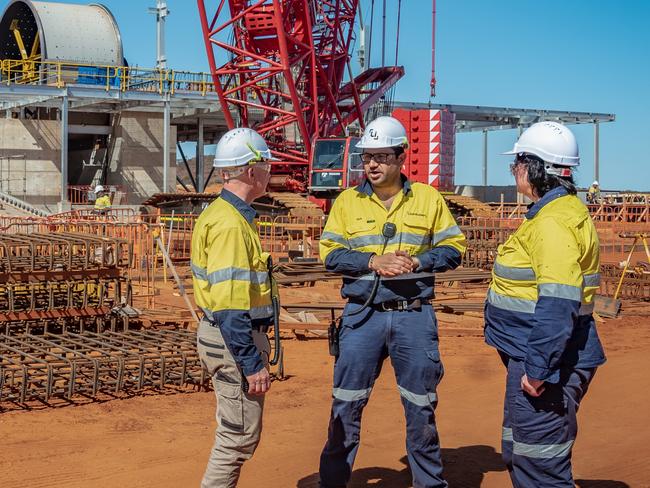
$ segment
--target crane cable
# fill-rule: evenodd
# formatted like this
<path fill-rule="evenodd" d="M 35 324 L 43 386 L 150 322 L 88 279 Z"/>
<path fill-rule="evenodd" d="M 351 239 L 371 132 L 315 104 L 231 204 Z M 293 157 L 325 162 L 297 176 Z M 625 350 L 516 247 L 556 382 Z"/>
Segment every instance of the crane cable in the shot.
<path fill-rule="evenodd" d="M 368 60 L 367 66 L 370 67 L 371 63 L 371 53 L 373 32 L 374 14 L 374 8 L 375 0 L 372 0 L 371 3 L 370 27 L 369 37 L 368 50 L 367 60 Z"/>
<path fill-rule="evenodd" d="M 431 73 L 430 90 L 429 103 L 431 103 L 431 98 L 436 97 L 436 89 L 435 66 L 435 46 L 436 24 L 436 0 L 432 0 L 432 52 Z"/>
<path fill-rule="evenodd" d="M 386 0 L 383 0 L 383 5 L 382 32 L 382 45 L 381 66 L 384 67 L 385 65 L 385 51 L 386 29 Z"/>
<path fill-rule="evenodd" d="M 399 65 L 398 64 L 398 54 L 399 46 L 400 28 L 401 6 L 401 0 L 398 1 L 397 23 L 396 43 L 395 52 L 395 66 Z"/>

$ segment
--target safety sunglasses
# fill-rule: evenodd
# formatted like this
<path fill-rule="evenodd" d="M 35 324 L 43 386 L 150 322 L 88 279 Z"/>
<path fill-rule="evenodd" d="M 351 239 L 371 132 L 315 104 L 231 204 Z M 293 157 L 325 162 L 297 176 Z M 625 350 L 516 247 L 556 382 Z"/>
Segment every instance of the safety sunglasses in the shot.
<path fill-rule="evenodd" d="M 389 153 L 362 153 L 360 156 L 363 163 L 370 163 L 374 159 L 375 162 L 381 164 L 388 162 L 391 156 L 395 156 L 395 152 Z"/>
<path fill-rule="evenodd" d="M 263 159 L 259 160 L 255 160 L 250 162 L 250 164 L 254 164 L 255 166 L 256 167 L 264 171 L 266 171 L 270 169 L 271 163 L 266 160 Z"/>
<path fill-rule="evenodd" d="M 516 175 L 515 174 L 517 171 L 518 167 L 526 165 L 526 163 L 524 162 L 515 160 L 514 162 L 510 164 L 510 171 L 512 175 Z"/>

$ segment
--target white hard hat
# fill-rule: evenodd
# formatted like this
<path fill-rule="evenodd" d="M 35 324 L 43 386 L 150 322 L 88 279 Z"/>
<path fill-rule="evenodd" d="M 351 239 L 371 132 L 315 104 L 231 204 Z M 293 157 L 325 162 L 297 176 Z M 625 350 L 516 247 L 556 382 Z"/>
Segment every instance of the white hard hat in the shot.
<path fill-rule="evenodd" d="M 502 154 L 513 154 L 526 153 L 534 155 L 540 158 L 544 161 L 553 165 L 572 167 L 579 165 L 579 154 L 577 141 L 572 131 L 562 124 L 550 121 L 547 121 L 534 124 L 524 131 L 521 135 L 511 151 Z"/>
<path fill-rule="evenodd" d="M 599 186 L 599 182 L 596 180 L 594 180 L 592 184 L 594 186 Z"/>
<path fill-rule="evenodd" d="M 95 194 L 106 191 L 103 185 L 97 185 L 94 190 L 94 191 Z"/>
<path fill-rule="evenodd" d="M 225 133 L 219 141 L 217 145 L 214 159 L 213 166 L 217 168 L 231 168 L 243 166 L 263 159 L 268 160 L 275 160 L 263 138 L 255 131 L 249 128 L 235 128 Z"/>
<path fill-rule="evenodd" d="M 397 119 L 387 116 L 381 116 L 369 123 L 366 127 L 363 136 L 355 146 L 360 149 L 385 148 L 401 146 L 408 147 L 408 141 L 405 128 Z"/>

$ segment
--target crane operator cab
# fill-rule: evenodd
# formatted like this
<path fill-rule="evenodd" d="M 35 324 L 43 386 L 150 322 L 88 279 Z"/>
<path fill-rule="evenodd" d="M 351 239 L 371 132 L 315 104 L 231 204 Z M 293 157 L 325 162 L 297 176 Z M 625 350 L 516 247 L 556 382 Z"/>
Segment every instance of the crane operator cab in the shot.
<path fill-rule="evenodd" d="M 330 138 L 316 139 L 314 145 L 310 162 L 310 169 L 309 188 L 312 193 L 337 193 L 347 188 L 355 186 L 361 183 L 364 177 L 363 164 L 361 160 L 361 150 L 355 147 L 359 141 L 359 137 L 341 137 L 339 138 Z"/>

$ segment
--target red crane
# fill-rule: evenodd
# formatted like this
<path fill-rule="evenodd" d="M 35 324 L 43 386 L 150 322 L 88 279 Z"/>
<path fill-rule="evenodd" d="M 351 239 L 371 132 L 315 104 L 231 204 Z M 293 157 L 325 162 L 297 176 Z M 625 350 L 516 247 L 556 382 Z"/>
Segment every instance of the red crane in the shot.
<path fill-rule="evenodd" d="M 310 165 L 317 140 L 339 136 L 345 149 L 340 155 L 347 162 L 349 143 L 346 132 L 347 126 L 357 120 L 363 129 L 363 114 L 385 94 L 405 73 L 400 66 L 371 68 L 352 78 L 350 54 L 359 0 L 197 0 L 211 75 L 228 127 L 247 126 L 256 129 L 265 139 L 280 161 L 273 163 L 271 184 L 278 188 L 300 191 L 306 191 Z M 344 176 L 335 182 L 339 189 L 349 183 Z M 332 146 L 333 139 L 327 139 L 324 144 Z M 324 170 L 333 169 L 328 162 Z M 351 81 L 345 82 L 346 73 Z"/>

